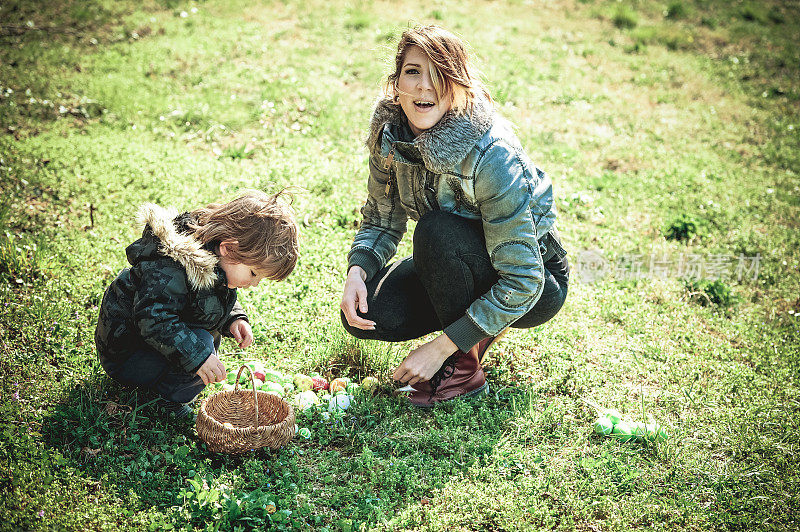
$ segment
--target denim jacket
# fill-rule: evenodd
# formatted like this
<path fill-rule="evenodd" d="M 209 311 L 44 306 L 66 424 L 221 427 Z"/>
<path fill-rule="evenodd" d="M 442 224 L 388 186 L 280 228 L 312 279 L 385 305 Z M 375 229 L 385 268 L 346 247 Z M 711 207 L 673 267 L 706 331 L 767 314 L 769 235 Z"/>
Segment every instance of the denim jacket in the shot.
<path fill-rule="evenodd" d="M 482 219 L 488 255 L 500 279 L 488 291 L 471 304 L 464 316 L 445 328 L 445 333 L 464 352 L 483 338 L 496 335 L 530 310 L 541 296 L 544 283 L 544 260 L 554 255 L 564 257 L 555 229 L 556 214 L 550 178 L 530 161 L 508 122 L 495 113 L 490 102 L 481 99 L 475 102 L 470 113 L 447 112 L 436 125 L 413 138 L 400 106 L 384 99 L 379 101 L 373 114 L 367 145 L 370 153 L 369 164 L 368 197 L 362 209 L 363 221 L 348 255 L 348 266 L 361 265 L 369 279 L 392 258 L 406 229 L 407 219 L 417 220 L 431 210 L 441 209 L 469 219 Z"/>

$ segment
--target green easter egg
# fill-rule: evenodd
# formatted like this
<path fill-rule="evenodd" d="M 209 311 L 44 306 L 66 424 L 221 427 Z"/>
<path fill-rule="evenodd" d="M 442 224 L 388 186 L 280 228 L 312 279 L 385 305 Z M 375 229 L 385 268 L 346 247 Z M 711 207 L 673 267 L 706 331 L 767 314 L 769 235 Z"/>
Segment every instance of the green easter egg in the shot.
<path fill-rule="evenodd" d="M 259 389 L 269 393 L 274 393 L 281 396 L 284 392 L 284 387 L 280 384 L 276 382 L 272 382 L 268 381 Z"/>
<path fill-rule="evenodd" d="M 298 390 L 305 391 L 313 389 L 313 381 L 311 377 L 302 373 L 298 373 L 294 375 L 293 383 Z"/>
<path fill-rule="evenodd" d="M 594 429 L 596 433 L 602 435 L 606 436 L 611 434 L 614 427 L 614 423 L 608 418 L 603 416 L 597 419 L 594 424 Z"/>
<path fill-rule="evenodd" d="M 228 372 L 226 379 L 228 383 L 228 384 L 233 385 L 234 383 L 235 385 L 237 372 L 235 371 L 230 371 L 232 372 Z"/>
<path fill-rule="evenodd" d="M 622 418 L 622 414 L 618 410 L 614 409 L 606 409 L 601 411 L 600 415 L 607 417 L 615 425 L 620 422 Z"/>
<path fill-rule="evenodd" d="M 378 379 L 372 376 L 367 376 L 362 380 L 361 385 L 364 391 L 372 392 L 378 387 L 379 383 Z"/>
<path fill-rule="evenodd" d="M 635 439 L 635 435 L 633 434 L 633 430 L 630 424 L 624 421 L 620 421 L 614 425 L 611 436 L 621 442 L 627 442 Z"/>
<path fill-rule="evenodd" d="M 265 379 L 267 381 L 278 383 L 283 382 L 286 378 L 282 372 L 275 370 L 268 369 L 264 371 Z"/>
<path fill-rule="evenodd" d="M 302 438 L 306 439 L 310 439 L 311 437 L 311 432 L 309 428 L 305 427 L 299 429 L 298 433 Z"/>

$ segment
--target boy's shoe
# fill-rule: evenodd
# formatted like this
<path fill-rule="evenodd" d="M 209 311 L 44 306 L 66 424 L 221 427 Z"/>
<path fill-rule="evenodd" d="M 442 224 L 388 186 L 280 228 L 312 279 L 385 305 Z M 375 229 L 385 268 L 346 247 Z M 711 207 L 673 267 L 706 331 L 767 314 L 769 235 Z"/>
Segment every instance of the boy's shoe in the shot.
<path fill-rule="evenodd" d="M 194 409 L 190 405 L 189 403 L 180 403 L 163 399 L 160 402 L 162 407 L 167 413 L 172 415 L 179 419 L 189 419 L 195 415 Z"/>
<path fill-rule="evenodd" d="M 424 381 L 414 385 L 415 390 L 409 394 L 409 401 L 415 406 L 425 408 L 432 408 L 435 404 L 453 399 L 457 397 L 472 397 L 488 391 L 488 387 L 483 370 L 478 361 L 478 344 L 466 353 L 459 350 L 445 360 L 442 366 L 429 381 Z"/>

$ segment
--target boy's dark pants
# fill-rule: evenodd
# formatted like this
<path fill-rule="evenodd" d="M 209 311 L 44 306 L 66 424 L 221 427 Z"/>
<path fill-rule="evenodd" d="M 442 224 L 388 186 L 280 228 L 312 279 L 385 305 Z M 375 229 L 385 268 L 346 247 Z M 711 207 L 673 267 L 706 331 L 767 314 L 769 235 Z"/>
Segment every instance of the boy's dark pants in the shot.
<path fill-rule="evenodd" d="M 413 255 L 385 267 L 366 283 L 368 295 L 368 313 L 359 315 L 376 322 L 375 330 L 363 330 L 350 326 L 341 312 L 343 326 L 349 333 L 359 338 L 389 341 L 403 341 L 421 337 L 426 334 L 443 329 L 463 315 L 468 307 L 498 280 L 497 272 L 493 268 L 486 247 L 481 221 L 467 219 L 442 211 L 432 211 L 423 216 L 416 226 L 413 237 Z M 569 268 L 567 259 L 555 256 L 546 262 L 543 293 L 537 303 L 511 326 L 515 328 L 528 328 L 540 325 L 555 316 L 565 301 L 568 288 Z"/>
<path fill-rule="evenodd" d="M 118 364 L 101 357 L 101 363 L 108 374 L 113 378 L 124 385 L 152 390 L 166 400 L 178 403 L 187 403 L 196 398 L 205 386 L 201 378 L 195 374 L 190 374 L 169 362 L 165 357 L 143 342 L 134 348 L 132 353 L 125 362 Z M 191 329 L 216 353 L 221 339 L 219 335 L 214 335 L 203 329 Z"/>

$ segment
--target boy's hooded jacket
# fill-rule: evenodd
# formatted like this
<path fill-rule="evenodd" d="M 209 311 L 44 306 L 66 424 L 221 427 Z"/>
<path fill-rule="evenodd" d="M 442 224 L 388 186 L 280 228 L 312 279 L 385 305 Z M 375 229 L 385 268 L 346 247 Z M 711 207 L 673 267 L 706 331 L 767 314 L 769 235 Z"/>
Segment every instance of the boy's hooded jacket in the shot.
<path fill-rule="evenodd" d="M 180 215 L 152 204 L 145 204 L 139 211 L 138 217 L 144 228 L 142 237 L 127 247 L 126 254 L 131 267 L 122 270 L 106 291 L 101 306 L 95 338 L 100 358 L 121 364 L 143 342 L 163 355 L 174 364 L 189 373 L 195 373 L 212 353 L 210 346 L 201 341 L 192 329 L 202 329 L 230 336 L 229 328 L 233 321 L 247 318 L 241 306 L 237 304 L 236 289 L 228 289 L 226 276 L 210 246 L 205 246 L 193 237 L 187 224 L 194 221 L 190 213 Z"/>
<path fill-rule="evenodd" d="M 544 261 L 553 255 L 564 256 L 555 228 L 556 215 L 550 178 L 529 160 L 508 122 L 495 114 L 491 102 L 480 99 L 475 101 L 470 111 L 461 113 L 450 111 L 435 125 L 414 138 L 401 107 L 384 98 L 378 102 L 372 117 L 367 145 L 370 152 L 368 198 L 362 210 L 363 220 L 348 256 L 348 266 L 361 265 L 369 279 L 392 258 L 406 228 L 407 218 L 417 220 L 430 210 L 444 210 L 466 218 L 482 219 L 487 251 L 499 278 L 496 284 L 469 307 L 463 317 L 446 327 L 444 332 L 464 352 L 483 338 L 496 335 L 530 310 L 540 298 L 544 284 Z"/>

